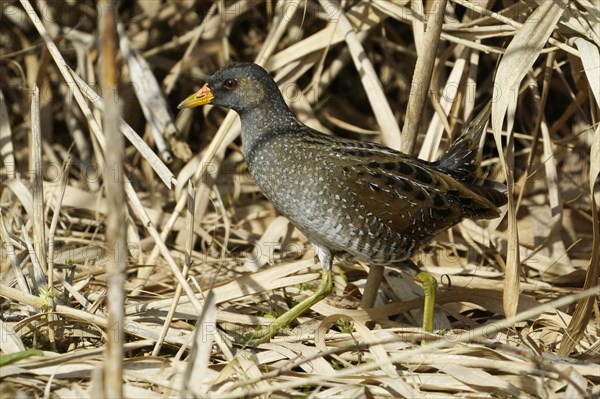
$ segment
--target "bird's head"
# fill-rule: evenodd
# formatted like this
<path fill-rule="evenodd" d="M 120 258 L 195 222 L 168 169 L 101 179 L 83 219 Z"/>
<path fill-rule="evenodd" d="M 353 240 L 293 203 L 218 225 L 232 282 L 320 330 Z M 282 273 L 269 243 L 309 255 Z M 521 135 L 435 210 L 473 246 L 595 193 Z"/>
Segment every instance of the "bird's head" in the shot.
<path fill-rule="evenodd" d="M 211 76 L 202 88 L 179 103 L 178 108 L 191 108 L 207 104 L 211 104 L 235 110 L 241 115 L 251 110 L 263 107 L 274 101 L 283 100 L 277 86 L 267 71 L 257 64 L 249 63 L 239 63 L 224 67 Z"/>

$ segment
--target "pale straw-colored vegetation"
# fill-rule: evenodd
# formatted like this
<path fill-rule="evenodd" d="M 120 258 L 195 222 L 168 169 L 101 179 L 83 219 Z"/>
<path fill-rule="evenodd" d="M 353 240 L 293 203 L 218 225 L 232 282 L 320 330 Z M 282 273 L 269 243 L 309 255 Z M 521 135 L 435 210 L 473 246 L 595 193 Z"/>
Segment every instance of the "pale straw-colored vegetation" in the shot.
<path fill-rule="evenodd" d="M 97 398 L 105 395 L 152 398 L 179 397 L 308 397 L 319 398 L 390 397 L 479 397 L 590 398 L 599 396 L 600 309 L 598 305 L 600 262 L 599 192 L 600 146 L 600 13 L 594 0 L 501 1 L 271 0 L 128 1 L 119 3 L 116 19 L 110 11 L 111 2 L 39 1 L 3 1 L 0 14 L 0 397 Z M 434 160 L 458 135 L 470 116 L 492 98 L 494 103 L 483 152 L 482 176 L 506 185 L 510 199 L 500 219 L 484 222 L 466 221 L 436 238 L 414 257 L 418 264 L 440 281 L 434 338 L 420 346 L 420 287 L 389 268 L 375 308 L 365 311 L 358 304 L 370 265 L 347 257 L 335 262 L 335 292 L 266 345 L 247 347 L 244 337 L 312 292 L 320 278 L 312 247 L 256 189 L 243 163 L 237 116 L 212 106 L 178 112 L 175 106 L 220 67 L 232 61 L 256 61 L 272 72 L 294 112 L 306 123 L 328 133 L 382 143 Z"/>

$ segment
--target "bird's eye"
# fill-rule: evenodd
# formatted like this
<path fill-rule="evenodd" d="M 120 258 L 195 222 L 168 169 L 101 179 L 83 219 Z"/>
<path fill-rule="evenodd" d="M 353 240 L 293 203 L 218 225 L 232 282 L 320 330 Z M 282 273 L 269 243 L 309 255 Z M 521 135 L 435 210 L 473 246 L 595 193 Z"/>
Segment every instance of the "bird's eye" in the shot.
<path fill-rule="evenodd" d="M 228 90 L 232 90 L 236 88 L 238 83 L 237 82 L 236 80 L 232 79 L 228 79 L 223 82 L 223 87 Z"/>

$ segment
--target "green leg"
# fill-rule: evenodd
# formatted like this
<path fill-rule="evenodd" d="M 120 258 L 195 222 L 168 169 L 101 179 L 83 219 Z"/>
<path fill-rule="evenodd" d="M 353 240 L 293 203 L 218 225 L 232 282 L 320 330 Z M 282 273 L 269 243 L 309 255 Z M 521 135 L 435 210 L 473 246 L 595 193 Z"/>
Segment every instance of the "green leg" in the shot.
<path fill-rule="evenodd" d="M 332 273 L 330 269 L 328 270 L 323 270 L 320 283 L 316 291 L 311 295 L 273 321 L 270 325 L 252 334 L 249 338 L 252 345 L 257 345 L 268 341 L 278 333 L 283 328 L 290 324 L 295 319 L 304 313 L 314 305 L 326 297 L 331 292 L 333 287 L 332 282 Z"/>
<path fill-rule="evenodd" d="M 437 287 L 437 282 L 434 277 L 427 273 L 423 272 L 419 272 L 416 276 L 416 279 L 421 282 L 424 293 L 424 302 L 423 315 L 422 328 L 424 332 L 433 333 L 433 318 Z M 423 340 L 422 344 L 424 344 L 428 341 Z"/>

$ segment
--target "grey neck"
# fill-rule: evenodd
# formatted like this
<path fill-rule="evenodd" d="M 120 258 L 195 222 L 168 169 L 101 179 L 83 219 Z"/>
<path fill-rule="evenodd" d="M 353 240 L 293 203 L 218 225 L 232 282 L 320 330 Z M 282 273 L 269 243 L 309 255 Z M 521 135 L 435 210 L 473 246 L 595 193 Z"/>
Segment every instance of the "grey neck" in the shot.
<path fill-rule="evenodd" d="M 297 129 L 301 124 L 287 106 L 282 106 L 277 102 L 273 102 L 268 106 L 256 108 L 240 113 L 242 144 L 248 163 L 252 162 L 253 156 L 258 144 L 270 139 L 273 135 L 283 134 L 288 131 Z"/>

